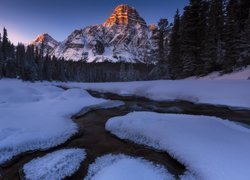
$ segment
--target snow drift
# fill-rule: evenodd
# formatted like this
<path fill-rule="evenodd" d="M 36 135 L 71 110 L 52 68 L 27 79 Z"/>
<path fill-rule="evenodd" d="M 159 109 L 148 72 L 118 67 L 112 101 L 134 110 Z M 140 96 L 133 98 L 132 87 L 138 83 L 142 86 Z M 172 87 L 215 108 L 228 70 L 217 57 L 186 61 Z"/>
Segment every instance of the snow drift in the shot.
<path fill-rule="evenodd" d="M 106 124 L 106 129 L 115 135 L 122 139 L 127 139 L 139 144 L 142 144 L 160 150 L 167 152 L 187 167 L 189 171 L 193 173 L 197 179 L 210 180 L 237 179 L 248 180 L 250 176 L 249 166 L 250 162 L 250 140 L 250 129 L 226 120 L 223 120 L 215 117 L 171 114 L 163 114 L 148 112 L 135 112 L 124 116 L 111 118 Z"/>

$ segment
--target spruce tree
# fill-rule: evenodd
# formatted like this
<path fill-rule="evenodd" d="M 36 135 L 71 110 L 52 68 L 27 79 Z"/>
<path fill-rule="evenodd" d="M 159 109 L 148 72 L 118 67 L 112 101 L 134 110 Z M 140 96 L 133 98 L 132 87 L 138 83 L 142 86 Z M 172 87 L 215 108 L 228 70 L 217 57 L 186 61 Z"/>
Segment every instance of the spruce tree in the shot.
<path fill-rule="evenodd" d="M 168 51 L 167 53 L 167 48 L 168 44 L 167 43 L 167 39 L 169 23 L 167 19 L 160 19 L 158 23 L 159 32 L 158 36 L 158 40 L 159 52 L 160 61 L 164 61 L 166 58 Z"/>
<path fill-rule="evenodd" d="M 202 59 L 204 62 L 204 74 L 208 74 L 208 73 L 216 70 L 220 70 L 223 60 L 223 44 L 224 18 L 224 4 L 225 4 L 224 0 L 211 0 L 210 2 L 208 14 L 207 25 L 205 36 L 204 47 L 202 54 Z"/>
<path fill-rule="evenodd" d="M 180 17 L 179 10 L 177 10 L 174 18 L 174 22 L 172 30 L 172 33 L 170 39 L 170 50 L 169 59 L 169 69 L 170 77 L 173 79 L 175 79 L 179 77 L 179 74 L 181 71 L 182 70 L 180 64 L 181 64 L 180 57 Z"/>
<path fill-rule="evenodd" d="M 240 27 L 240 30 L 241 32 L 244 31 L 245 27 L 247 24 L 245 22 L 248 20 L 250 7 L 250 1 L 248 0 L 241 0 L 237 2 L 240 4 L 239 5 L 238 14 L 238 19 Z"/>
<path fill-rule="evenodd" d="M 235 66 L 240 59 L 240 52 L 242 47 L 240 35 L 240 27 L 238 19 L 238 13 L 239 7 L 238 0 L 229 0 L 226 11 L 225 32 L 225 59 L 223 63 L 223 71 L 226 73 L 232 72 L 234 70 Z"/>
<path fill-rule="evenodd" d="M 208 6 L 207 1 L 203 0 L 190 0 L 190 5 L 186 7 L 185 8 L 184 13 L 181 20 L 180 43 L 181 43 L 180 50 L 183 72 L 182 74 L 184 77 L 194 75 L 198 75 L 202 73 L 203 71 L 203 62 L 201 58 L 201 53 L 204 47 L 205 37 L 204 35 L 206 31 L 207 24 L 206 20 Z"/>
<path fill-rule="evenodd" d="M 244 66 L 250 65 L 250 14 L 249 12 L 249 16 L 248 18 L 245 22 L 244 26 L 244 30 L 241 34 L 241 39 L 240 56 L 240 60 L 238 61 L 238 65 L 239 67 Z"/>
<path fill-rule="evenodd" d="M 9 44 L 8 35 L 7 30 L 4 26 L 3 30 L 3 34 L 2 47 L 3 60 L 4 62 L 5 63 L 7 59 L 7 52 Z"/>
<path fill-rule="evenodd" d="M 3 72 L 2 74 L 3 66 L 3 61 L 2 48 L 2 37 L 0 32 L 0 78 L 3 77 Z"/>
<path fill-rule="evenodd" d="M 25 80 L 29 80 L 34 81 L 38 79 L 37 72 L 37 64 L 35 62 L 35 54 L 34 47 L 33 45 L 29 45 L 28 47 L 27 45 L 27 49 L 25 55 L 25 62 L 24 66 L 25 68 L 25 72 L 24 76 Z"/>
<path fill-rule="evenodd" d="M 2 71 L 2 76 L 9 77 L 14 77 L 16 73 L 15 64 L 16 63 L 14 58 L 15 54 L 15 48 L 13 44 L 8 40 L 8 35 L 7 30 L 4 26 L 3 30 L 2 45 L 1 49 L 2 53 L 2 61 L 0 62 Z"/>
<path fill-rule="evenodd" d="M 1 70 L 0 71 L 1 71 L 1 75 L 5 77 L 6 75 L 6 67 L 7 53 L 8 41 L 8 37 L 7 30 L 5 28 L 4 26 L 3 31 L 2 43 L 1 48 L 1 57 L 2 55 L 0 65 Z"/>
<path fill-rule="evenodd" d="M 168 63 L 169 45 L 169 40 L 168 42 L 170 31 L 170 27 L 169 23 L 167 19 L 160 19 L 158 23 L 158 46 L 159 56 L 159 60 L 158 64 L 156 68 L 158 73 L 157 72 L 156 76 L 169 79 L 168 67 Z"/>
<path fill-rule="evenodd" d="M 249 8 L 249 13 L 247 21 L 245 23 L 245 33 L 246 43 L 246 47 L 245 51 L 246 53 L 246 57 L 244 62 L 244 66 L 249 65 L 250 65 L 250 10 Z"/>
<path fill-rule="evenodd" d="M 17 74 L 21 77 L 19 78 L 23 78 L 25 71 L 24 65 L 25 63 L 25 46 L 23 44 L 19 43 L 18 44 L 16 48 L 16 54 L 17 70 Z"/>
<path fill-rule="evenodd" d="M 17 66 L 15 56 L 15 46 L 9 42 L 8 41 L 7 50 L 7 57 L 5 65 L 5 76 L 11 78 L 16 78 L 17 76 Z"/>
<path fill-rule="evenodd" d="M 36 63 L 37 61 L 37 63 L 38 79 L 41 80 L 43 80 L 43 73 L 44 63 L 44 59 L 45 49 L 44 42 L 42 42 L 42 43 L 39 50 L 37 48 L 36 52 L 37 51 L 36 57 L 37 59 Z"/>

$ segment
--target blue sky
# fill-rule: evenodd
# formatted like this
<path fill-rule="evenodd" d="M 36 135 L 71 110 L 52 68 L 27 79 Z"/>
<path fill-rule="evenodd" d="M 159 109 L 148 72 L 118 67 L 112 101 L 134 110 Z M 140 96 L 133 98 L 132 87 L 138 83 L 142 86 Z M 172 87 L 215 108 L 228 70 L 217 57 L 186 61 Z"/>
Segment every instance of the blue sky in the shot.
<path fill-rule="evenodd" d="M 64 40 L 68 35 L 76 29 L 82 28 L 88 26 L 88 25 L 101 24 L 110 16 L 116 6 L 120 4 L 127 4 L 136 8 L 139 13 L 145 20 L 149 24 L 156 23 L 161 18 L 168 18 L 171 22 L 177 8 L 182 10 L 184 6 L 188 4 L 188 0 L 1 0 L 0 7 L 0 23 L 1 33 L 4 26 L 8 29 L 9 38 L 15 43 L 20 42 L 28 43 L 39 34 L 44 33 L 48 33 L 57 40 L 60 41 Z"/>

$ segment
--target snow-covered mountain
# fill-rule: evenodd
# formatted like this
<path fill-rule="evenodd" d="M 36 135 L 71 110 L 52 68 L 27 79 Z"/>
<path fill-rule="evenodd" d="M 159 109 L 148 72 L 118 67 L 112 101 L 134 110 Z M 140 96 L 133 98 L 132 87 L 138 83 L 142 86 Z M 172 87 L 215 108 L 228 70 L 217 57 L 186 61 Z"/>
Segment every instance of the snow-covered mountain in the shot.
<path fill-rule="evenodd" d="M 44 33 L 39 35 L 29 44 L 31 44 L 38 47 L 40 49 L 41 49 L 43 45 L 44 47 L 43 46 L 44 55 L 49 54 L 51 54 L 54 50 L 59 44 L 59 42 L 58 42 L 54 39 L 48 34 L 46 33 Z"/>
<path fill-rule="evenodd" d="M 157 40 L 156 36 L 158 32 L 157 27 L 152 25 L 148 26 L 145 21 L 138 13 L 135 8 L 133 8 L 127 5 L 119 5 L 114 11 L 108 19 L 101 25 L 97 25 L 89 26 L 85 28 L 74 31 L 67 39 L 55 46 L 51 54 L 59 58 L 63 58 L 66 60 L 82 61 L 91 62 L 101 62 L 105 61 L 118 62 L 118 61 L 135 62 L 154 63 L 157 59 L 156 53 L 158 48 L 157 44 Z"/>

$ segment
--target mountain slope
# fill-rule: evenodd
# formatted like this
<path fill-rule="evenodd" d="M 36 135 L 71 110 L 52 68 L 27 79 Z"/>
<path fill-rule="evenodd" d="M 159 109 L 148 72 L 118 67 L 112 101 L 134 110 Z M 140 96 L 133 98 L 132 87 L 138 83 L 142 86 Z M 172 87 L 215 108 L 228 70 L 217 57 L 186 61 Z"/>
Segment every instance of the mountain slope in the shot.
<path fill-rule="evenodd" d="M 147 26 L 145 21 L 134 8 L 127 5 L 119 5 L 102 25 L 95 25 L 74 31 L 61 43 L 51 43 L 56 46 L 49 46 L 50 55 L 54 55 L 59 58 L 63 58 L 67 60 L 90 62 L 104 62 L 102 61 L 118 62 L 122 61 L 127 62 L 132 62 L 155 63 L 158 59 L 157 53 L 158 47 L 157 37 L 158 31 L 157 27 L 153 26 Z"/>

